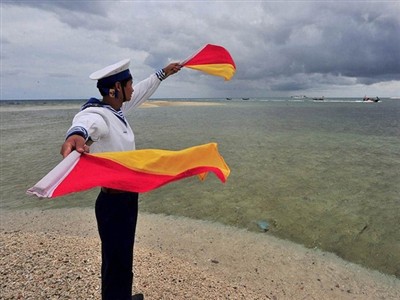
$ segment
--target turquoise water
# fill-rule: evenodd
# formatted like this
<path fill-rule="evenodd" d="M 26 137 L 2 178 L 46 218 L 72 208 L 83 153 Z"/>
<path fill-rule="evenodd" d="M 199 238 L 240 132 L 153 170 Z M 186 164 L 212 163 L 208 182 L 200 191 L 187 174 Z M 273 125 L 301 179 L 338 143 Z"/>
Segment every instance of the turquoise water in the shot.
<path fill-rule="evenodd" d="M 364 103 L 349 99 L 329 99 L 319 102 L 271 98 L 245 101 L 214 99 L 223 105 L 217 106 L 179 106 L 139 109 L 128 118 L 136 134 L 137 148 L 179 149 L 208 142 L 217 142 L 221 153 L 232 170 L 227 184 L 222 184 L 211 174 L 204 183 L 192 177 L 141 195 L 140 211 L 176 215 L 209 220 L 255 231 L 262 231 L 261 226 L 269 225 L 266 233 L 297 242 L 311 248 L 315 247 L 335 253 L 347 260 L 400 277 L 400 101 L 384 99 L 379 103 Z M 97 189 L 51 200 L 25 196 L 25 191 L 42 177 L 60 161 L 59 149 L 66 131 L 79 103 L 46 101 L 35 104 L 1 105 L 1 209 L 78 207 L 93 207 Z"/>

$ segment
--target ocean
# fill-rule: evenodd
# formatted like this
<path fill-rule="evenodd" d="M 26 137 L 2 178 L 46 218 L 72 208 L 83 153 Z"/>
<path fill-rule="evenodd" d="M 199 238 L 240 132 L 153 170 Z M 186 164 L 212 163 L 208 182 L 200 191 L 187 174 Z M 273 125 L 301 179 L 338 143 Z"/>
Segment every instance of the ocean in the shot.
<path fill-rule="evenodd" d="M 194 177 L 173 183 L 140 196 L 140 211 L 202 219 L 275 236 L 336 254 L 350 261 L 400 278 L 400 100 L 384 99 L 377 103 L 363 103 L 360 99 L 342 98 L 313 101 L 309 99 L 275 98 L 245 99 L 177 99 L 187 101 L 218 102 L 219 106 L 168 106 L 138 109 L 127 117 L 136 135 L 136 148 L 155 148 L 175 150 L 215 141 L 232 172 L 224 185 L 211 173 L 203 183 Z M 0 109 L 1 123 L 1 144 L 0 151 L 1 173 L 1 209 L 48 209 L 68 207 L 93 207 L 98 189 L 53 199 L 39 199 L 25 194 L 26 190 L 37 182 L 61 160 L 59 152 L 66 131 L 79 107 L 85 101 L 49 100 L 31 101 L 2 101 Z"/>

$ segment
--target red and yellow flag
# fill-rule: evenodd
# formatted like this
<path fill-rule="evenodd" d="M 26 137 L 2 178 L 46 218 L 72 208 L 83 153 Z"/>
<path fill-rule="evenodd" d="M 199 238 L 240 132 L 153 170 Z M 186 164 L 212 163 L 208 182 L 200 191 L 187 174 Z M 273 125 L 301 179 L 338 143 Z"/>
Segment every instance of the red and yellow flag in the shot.
<path fill-rule="evenodd" d="M 59 164 L 34 186 L 26 192 L 41 197 L 56 197 L 97 187 L 104 187 L 121 190 L 141 193 L 150 191 L 169 183 L 191 176 L 198 175 L 200 179 L 204 180 L 208 172 L 213 172 L 224 183 L 231 171 L 218 151 L 216 143 L 210 143 L 177 151 L 150 149 L 121 152 L 110 152 L 91 154 L 86 153 L 82 154 L 74 151 Z"/>
<path fill-rule="evenodd" d="M 230 54 L 226 49 L 222 47 L 217 45 L 207 44 L 203 48 L 186 60 L 181 63 L 183 66 L 201 71 L 211 75 L 220 76 L 226 80 L 230 80 L 234 75 L 236 71 L 236 66 Z"/>

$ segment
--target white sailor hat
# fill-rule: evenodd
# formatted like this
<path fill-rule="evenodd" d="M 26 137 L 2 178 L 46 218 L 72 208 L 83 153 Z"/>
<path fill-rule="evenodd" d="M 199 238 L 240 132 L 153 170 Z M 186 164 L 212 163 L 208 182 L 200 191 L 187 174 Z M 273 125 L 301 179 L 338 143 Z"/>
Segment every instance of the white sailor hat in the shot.
<path fill-rule="evenodd" d="M 132 77 L 129 70 L 130 59 L 124 59 L 112 65 L 106 67 L 91 74 L 89 78 L 93 80 L 98 80 L 98 86 L 108 87 L 118 81 L 122 81 L 127 79 L 131 79 Z"/>

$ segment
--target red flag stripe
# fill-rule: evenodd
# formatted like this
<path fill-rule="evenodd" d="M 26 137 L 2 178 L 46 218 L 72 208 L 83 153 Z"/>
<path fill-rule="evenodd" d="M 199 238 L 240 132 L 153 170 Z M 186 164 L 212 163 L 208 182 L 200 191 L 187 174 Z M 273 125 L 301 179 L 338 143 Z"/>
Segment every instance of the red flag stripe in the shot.
<path fill-rule="evenodd" d="M 229 52 L 224 48 L 220 46 L 208 44 L 204 48 L 194 55 L 194 56 L 184 63 L 185 66 L 193 65 L 212 64 L 231 64 L 236 70 L 236 66 Z"/>

